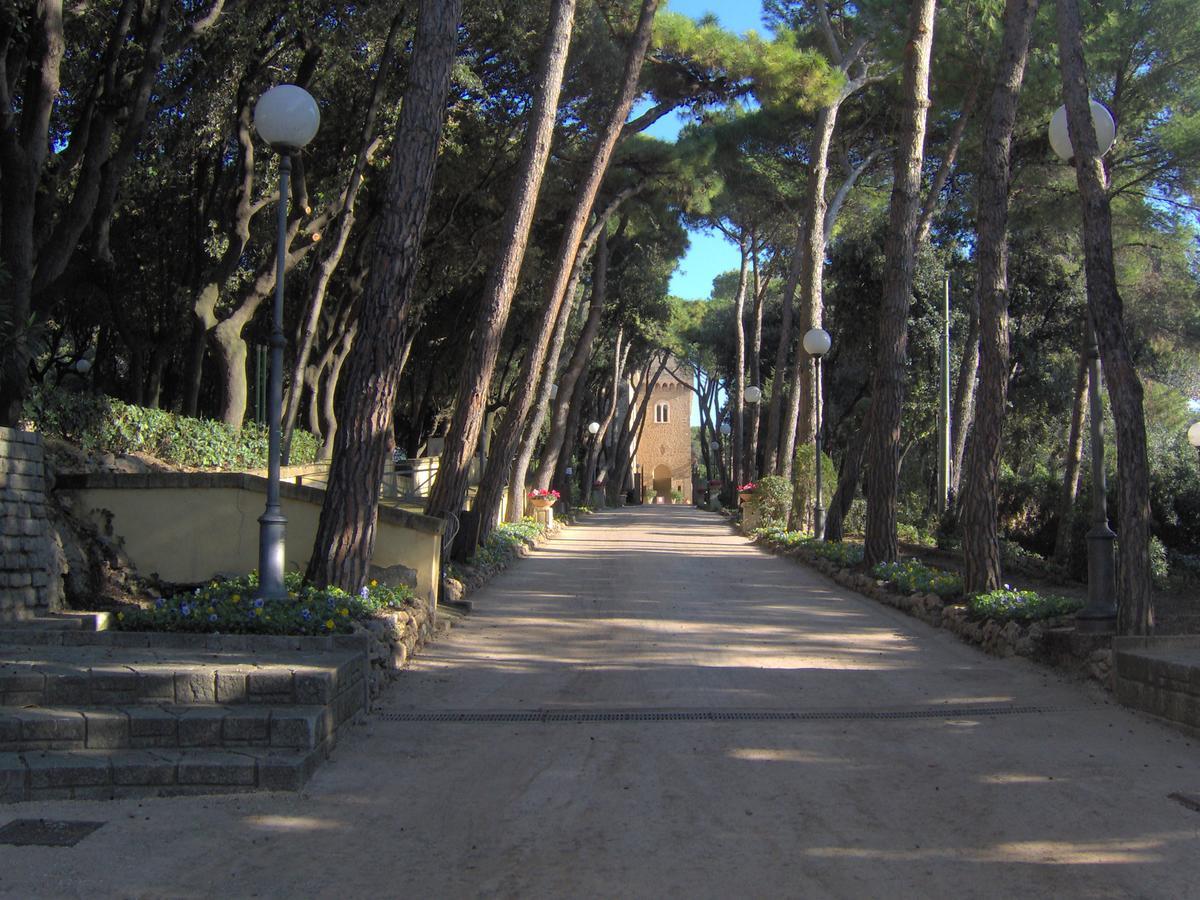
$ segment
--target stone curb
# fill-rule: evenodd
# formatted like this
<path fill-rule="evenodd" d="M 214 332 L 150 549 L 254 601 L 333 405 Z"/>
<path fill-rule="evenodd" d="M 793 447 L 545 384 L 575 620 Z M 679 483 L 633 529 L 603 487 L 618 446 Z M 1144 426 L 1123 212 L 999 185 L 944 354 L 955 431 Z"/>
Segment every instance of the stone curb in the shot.
<path fill-rule="evenodd" d="M 965 604 L 947 601 L 935 594 L 903 594 L 895 592 L 869 574 L 852 570 L 800 548 L 788 548 L 751 538 L 751 542 L 776 555 L 783 556 L 817 571 L 839 584 L 863 596 L 900 610 L 934 627 L 950 631 L 963 640 L 1001 658 L 1020 656 L 1045 664 L 1082 674 L 1097 682 L 1108 691 L 1112 691 L 1114 678 L 1112 636 L 1079 634 L 1071 625 L 1074 617 L 1062 617 L 1025 624 L 988 619 L 980 620 L 971 618 Z"/>

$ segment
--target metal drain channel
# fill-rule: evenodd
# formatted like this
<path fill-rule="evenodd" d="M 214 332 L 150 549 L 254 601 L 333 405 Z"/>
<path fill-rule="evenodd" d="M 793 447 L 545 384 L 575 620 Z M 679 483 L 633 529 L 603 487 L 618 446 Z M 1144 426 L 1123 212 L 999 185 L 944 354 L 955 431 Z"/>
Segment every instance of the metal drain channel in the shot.
<path fill-rule="evenodd" d="M 421 722 L 483 724 L 537 723 L 541 724 L 625 722 L 668 722 L 898 720 L 984 718 L 1069 712 L 1069 708 L 1037 706 L 991 705 L 974 707 L 928 707 L 912 709 L 874 710 L 691 709 L 592 710 L 582 709 L 502 710 L 415 710 L 376 714 L 376 720 L 392 722 Z"/>

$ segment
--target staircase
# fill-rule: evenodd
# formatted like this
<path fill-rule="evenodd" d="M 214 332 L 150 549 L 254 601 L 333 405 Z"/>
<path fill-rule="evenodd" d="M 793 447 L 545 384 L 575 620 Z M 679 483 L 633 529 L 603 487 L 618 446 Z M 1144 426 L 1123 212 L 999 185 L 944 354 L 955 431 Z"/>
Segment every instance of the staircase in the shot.
<path fill-rule="evenodd" d="M 155 634 L 106 631 L 104 615 L 48 617 L 0 629 L 0 801 L 113 798 L 299 789 L 336 744 L 338 730 L 367 706 L 366 646 L 358 636 L 315 638 L 231 635 Z"/>

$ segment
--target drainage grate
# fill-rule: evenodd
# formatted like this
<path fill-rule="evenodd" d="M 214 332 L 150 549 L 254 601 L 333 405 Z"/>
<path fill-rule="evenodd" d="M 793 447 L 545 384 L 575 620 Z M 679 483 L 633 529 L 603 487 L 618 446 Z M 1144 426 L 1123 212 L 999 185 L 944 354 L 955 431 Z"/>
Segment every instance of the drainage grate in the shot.
<path fill-rule="evenodd" d="M 72 821 L 62 821 L 39 819 L 17 819 L 0 828 L 0 844 L 23 846 L 72 847 L 106 823 L 102 822 Z"/>
<path fill-rule="evenodd" d="M 954 707 L 927 707 L 906 709 L 810 710 L 764 709 L 648 709 L 598 710 L 565 708 L 537 710 L 414 710 L 376 714 L 377 720 L 393 722 L 496 723 L 559 723 L 774 721 L 951 719 L 1029 715 L 1068 712 L 1067 708 L 1035 706 L 989 705 Z"/>

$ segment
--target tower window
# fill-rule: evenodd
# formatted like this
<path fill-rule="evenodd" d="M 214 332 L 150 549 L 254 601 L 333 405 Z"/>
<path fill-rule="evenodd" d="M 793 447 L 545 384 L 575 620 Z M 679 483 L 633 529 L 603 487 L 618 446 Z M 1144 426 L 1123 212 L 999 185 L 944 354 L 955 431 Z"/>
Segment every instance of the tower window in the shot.
<path fill-rule="evenodd" d="M 655 409 L 655 423 L 669 423 L 669 404 L 665 402 L 656 404 Z"/>

